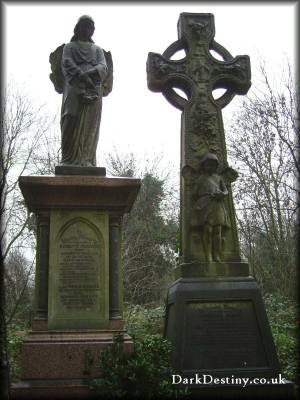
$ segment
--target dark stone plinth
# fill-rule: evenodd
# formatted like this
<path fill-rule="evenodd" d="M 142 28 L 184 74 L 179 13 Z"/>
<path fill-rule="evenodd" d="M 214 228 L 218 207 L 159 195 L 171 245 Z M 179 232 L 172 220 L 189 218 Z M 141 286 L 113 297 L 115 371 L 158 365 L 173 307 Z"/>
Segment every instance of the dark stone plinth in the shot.
<path fill-rule="evenodd" d="M 297 399 L 293 382 L 286 381 L 284 384 L 270 384 L 250 385 L 245 387 L 234 385 L 212 385 L 202 386 L 200 390 L 199 387 L 189 387 L 191 394 L 188 398 L 192 399 L 211 400 L 287 400 L 295 400 Z"/>
<path fill-rule="evenodd" d="M 170 287 L 167 302 L 167 312 L 165 330 L 165 336 L 172 341 L 172 365 L 181 375 L 194 377 L 196 373 L 201 374 L 211 374 L 214 378 L 231 377 L 250 377 L 277 378 L 280 372 L 280 368 L 267 317 L 258 286 L 253 277 L 225 278 L 221 277 L 217 278 L 180 278 Z"/>
<path fill-rule="evenodd" d="M 55 167 L 55 175 L 80 175 L 84 176 L 88 175 L 97 176 L 106 176 L 106 168 L 104 167 L 92 167 L 74 166 L 64 165 L 60 165 Z"/>

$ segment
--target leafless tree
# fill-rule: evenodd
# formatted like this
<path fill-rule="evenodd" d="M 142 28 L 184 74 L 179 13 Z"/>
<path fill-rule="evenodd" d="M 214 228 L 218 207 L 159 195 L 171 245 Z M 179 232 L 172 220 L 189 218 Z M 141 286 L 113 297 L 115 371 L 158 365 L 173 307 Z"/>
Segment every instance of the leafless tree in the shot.
<path fill-rule="evenodd" d="M 36 159 L 38 154 L 42 154 L 41 149 L 41 145 L 46 139 L 52 122 L 48 116 L 43 112 L 43 107 L 35 106 L 28 96 L 16 89 L 9 87 L 4 94 L 2 100 L 2 131 L 4 140 L 0 143 L 2 155 L 0 168 L 2 172 L 0 185 L 2 194 L 0 213 L 2 221 L 1 241 L 3 248 L 3 256 L 4 260 L 15 245 L 21 246 L 19 239 L 22 235 L 22 243 L 26 243 L 26 238 L 30 236 L 30 232 L 27 228 L 28 221 L 30 217 L 24 205 L 23 199 L 20 193 L 18 185 L 18 177 L 23 174 L 32 172 L 33 168 L 33 160 Z"/>
<path fill-rule="evenodd" d="M 173 281 L 173 271 L 176 264 L 176 256 L 175 251 L 178 228 L 178 218 L 179 204 L 178 199 L 179 191 L 170 178 L 168 169 L 162 167 L 162 155 L 158 155 L 144 158 L 142 162 L 138 162 L 136 156 L 132 153 L 120 155 L 116 150 L 107 156 L 108 171 L 111 175 L 140 177 L 142 182 L 140 191 L 130 214 L 123 217 L 123 234 L 122 253 L 124 300 L 136 304 L 142 304 L 160 302 L 166 295 L 167 286 Z"/>
<path fill-rule="evenodd" d="M 237 206 L 237 213 L 242 244 L 245 255 L 248 259 L 253 272 L 266 290 L 277 290 L 286 295 L 295 294 L 296 270 L 296 252 L 297 214 L 299 207 L 299 188 L 297 184 L 299 177 L 298 145 L 299 107 L 297 87 L 294 82 L 291 68 L 288 62 L 280 78 L 278 75 L 275 83 L 270 81 L 265 65 L 260 65 L 261 80 L 243 101 L 240 108 L 231 121 L 228 144 L 230 158 L 236 165 L 240 175 L 234 186 L 235 199 Z"/>
<path fill-rule="evenodd" d="M 1 339 L 1 387 L 6 388 L 3 393 L 3 398 L 7 398 L 7 379 L 6 334 L 6 323 L 12 320 L 25 294 L 28 290 L 28 282 L 33 268 L 25 268 L 26 263 L 24 256 L 20 256 L 21 250 L 34 244 L 34 231 L 29 223 L 32 219 L 27 210 L 18 186 L 18 177 L 23 174 L 32 172 L 34 164 L 33 162 L 41 152 L 43 143 L 47 138 L 52 121 L 41 107 L 35 105 L 28 95 L 17 89 L 12 84 L 2 93 L 1 102 L 0 173 L 0 216 L 1 222 L 0 226 L 1 264 Z M 5 290 L 8 295 L 9 304 L 5 304 Z M 19 253 L 19 263 L 13 262 L 13 258 L 16 258 Z M 3 282 L 7 284 L 6 289 Z"/>
<path fill-rule="evenodd" d="M 34 266 L 34 260 L 29 262 L 19 249 L 10 252 L 6 262 L 6 272 L 5 276 L 6 290 L 6 323 L 9 324 L 16 316 L 25 321 L 29 320 L 32 299 L 33 285 L 32 273 Z"/>

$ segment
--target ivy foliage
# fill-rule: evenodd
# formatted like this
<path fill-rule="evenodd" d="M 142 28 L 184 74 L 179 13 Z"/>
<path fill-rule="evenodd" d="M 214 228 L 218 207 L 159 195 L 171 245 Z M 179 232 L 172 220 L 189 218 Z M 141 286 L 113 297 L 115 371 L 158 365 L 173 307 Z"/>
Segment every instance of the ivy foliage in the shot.
<path fill-rule="evenodd" d="M 264 301 L 276 348 L 283 375 L 285 379 L 295 382 L 300 382 L 299 367 L 299 346 L 298 342 L 299 334 L 299 306 L 296 302 L 289 299 L 275 297 L 275 296 L 267 293 L 264 297 Z"/>
<path fill-rule="evenodd" d="M 102 373 L 102 379 L 93 380 L 90 387 L 93 392 L 98 399 L 131 398 L 142 398 L 146 399 L 161 398 L 183 398 L 187 393 L 186 389 L 179 389 L 172 386 L 171 380 L 172 374 L 176 373 L 170 368 L 170 359 L 171 347 L 169 341 L 160 337 L 153 335 L 147 335 L 141 339 L 135 338 L 134 343 L 134 353 L 125 353 L 123 350 L 122 336 L 116 335 L 114 339 L 114 343 L 109 347 L 100 351 L 99 356 L 100 361 L 99 366 Z"/>

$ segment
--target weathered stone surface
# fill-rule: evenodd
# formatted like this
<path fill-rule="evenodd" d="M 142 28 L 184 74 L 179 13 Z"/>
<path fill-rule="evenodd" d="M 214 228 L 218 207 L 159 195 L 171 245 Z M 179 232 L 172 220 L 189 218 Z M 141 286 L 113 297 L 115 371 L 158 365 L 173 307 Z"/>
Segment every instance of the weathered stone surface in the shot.
<path fill-rule="evenodd" d="M 202 225 L 198 223 L 197 200 L 194 195 L 194 188 L 199 172 L 200 159 L 206 154 L 210 153 L 216 155 L 219 161 L 218 175 L 224 179 L 228 190 L 228 195 L 224 200 L 224 210 L 228 216 L 229 222 L 226 228 L 222 229 L 222 262 L 237 262 L 241 261 L 231 189 L 231 183 L 234 179 L 232 169 L 228 166 L 224 130 L 221 111 L 232 99 L 237 94 L 246 94 L 251 84 L 250 79 L 250 62 L 248 56 L 242 56 L 232 57 L 230 53 L 220 45 L 214 41 L 215 28 L 213 14 L 181 13 L 178 23 L 178 41 L 169 46 L 162 55 L 155 53 L 149 53 L 147 64 L 147 76 L 149 89 L 156 92 L 162 92 L 169 102 L 182 111 L 181 148 L 181 231 L 180 235 L 181 245 L 181 253 L 183 262 L 208 261 L 207 252 L 203 247 L 203 237 L 206 236 Z M 171 60 L 172 55 L 182 48 L 186 51 L 186 57 L 179 60 Z M 212 91 L 219 88 L 228 89 L 218 100 L 213 98 Z M 187 94 L 188 100 L 181 97 L 175 92 L 173 88 L 180 88 Z M 218 60 L 213 57 L 212 50 L 221 56 L 223 61 Z M 195 172 L 195 177 L 185 173 L 187 169 Z"/>
<path fill-rule="evenodd" d="M 98 367 L 99 356 L 99 350 L 113 344 L 113 334 L 121 334 L 123 337 L 123 346 L 124 352 L 133 352 L 133 341 L 122 327 L 116 328 L 110 326 L 110 330 L 58 331 L 54 331 L 30 332 L 29 336 L 23 341 L 21 366 L 22 373 L 21 380 L 11 388 L 10 399 L 47 399 L 51 400 L 66 399 L 88 399 L 93 397 L 89 389 L 89 383 L 90 379 L 101 377 L 100 371 Z"/>
<path fill-rule="evenodd" d="M 270 329 L 258 286 L 252 277 L 236 278 L 224 278 L 220 278 L 178 279 L 170 288 L 167 301 L 167 315 L 165 331 L 167 337 L 173 342 L 173 366 L 184 375 L 191 375 L 211 372 L 214 377 L 224 377 L 229 375 L 249 377 L 275 377 L 279 375 L 280 369 Z"/>
<path fill-rule="evenodd" d="M 48 329 L 88 329 L 107 328 L 109 324 L 109 235 L 109 218 L 107 213 L 80 211 L 51 211 L 50 222 L 50 254 L 49 277 L 49 302 Z"/>
<path fill-rule="evenodd" d="M 222 262 L 225 256 L 224 252 L 225 248 L 227 231 L 231 229 L 230 222 L 230 218 L 227 210 L 226 203 L 229 192 L 228 191 L 223 176 L 217 172 L 219 161 L 216 155 L 211 153 L 206 153 L 200 161 L 199 171 L 195 171 L 192 167 L 185 166 L 182 171 L 183 176 L 188 179 L 189 173 L 194 177 L 191 179 L 192 197 L 194 201 L 193 208 L 191 212 L 194 227 L 201 233 L 200 237 L 202 246 L 197 249 L 199 258 L 204 259 L 208 262 Z M 196 239 L 195 234 L 192 239 Z M 203 249 L 203 253 L 198 252 Z"/>
<path fill-rule="evenodd" d="M 83 330 L 78 329 L 77 331 L 66 331 L 62 330 L 56 331 L 32 332 L 24 340 L 22 355 L 22 379 L 79 379 L 100 377 L 101 375 L 98 365 L 99 356 L 98 351 L 113 343 L 113 334 L 119 334 L 123 335 L 123 345 L 125 353 L 133 350 L 133 345 L 132 340 L 128 335 L 125 330 Z M 41 360 L 47 360 L 47 362 L 41 362 Z"/>
<path fill-rule="evenodd" d="M 102 167 L 89 167 L 75 166 L 65 165 L 55 166 L 55 175 L 83 175 L 83 176 L 87 175 L 102 176 L 106 176 L 106 168 Z"/>
<path fill-rule="evenodd" d="M 124 329 L 122 293 L 121 238 L 121 226 L 123 213 L 130 211 L 140 186 L 140 180 L 128 178 L 109 178 L 96 176 L 59 175 L 55 176 L 34 176 L 20 177 L 19 182 L 27 207 L 36 214 L 38 228 L 35 314 L 32 325 L 32 330 L 22 344 L 22 380 L 11 388 L 11 399 L 90 399 L 89 379 L 99 377 L 98 360 L 98 351 L 112 344 L 114 334 L 122 334 L 124 341 L 124 351 L 133 352 L 133 342 Z"/>
<path fill-rule="evenodd" d="M 224 367 L 233 369 L 240 368 L 262 368 L 267 366 L 267 361 L 255 316 L 253 302 L 249 300 L 241 301 L 232 300 L 224 301 L 201 301 L 193 300 L 186 303 L 185 329 L 185 339 L 184 343 L 185 351 L 183 356 L 182 365 L 184 369 L 207 370 L 224 368 Z"/>
<path fill-rule="evenodd" d="M 116 212 L 122 215 L 123 214 L 130 211 L 132 207 L 140 187 L 140 180 L 132 178 L 113 178 L 90 176 L 20 176 L 19 180 L 19 184 L 27 206 L 29 210 L 35 212 L 44 210 L 63 209 L 80 209 Z"/>
<path fill-rule="evenodd" d="M 50 78 L 54 85 L 56 91 L 63 94 L 60 126 L 62 135 L 61 150 L 63 164 L 83 166 L 87 167 L 96 166 L 96 150 L 98 141 L 102 107 L 102 96 L 108 94 L 112 88 L 113 65 L 110 52 L 106 52 L 94 43 L 91 38 L 95 29 L 94 20 L 89 16 L 85 15 L 80 17 L 74 29 L 74 35 L 69 43 L 60 45 L 49 57 L 52 71 Z"/>
<path fill-rule="evenodd" d="M 227 278 L 219 277 L 202 278 L 180 278 L 171 286 L 168 295 L 165 328 L 165 335 L 172 343 L 172 365 L 182 378 L 191 383 L 177 385 L 183 387 L 188 387 L 192 395 L 196 398 L 228 400 L 237 399 L 258 399 L 295 400 L 294 383 L 287 381 L 283 384 L 280 380 L 280 368 L 272 336 L 260 292 L 256 282 L 252 277 Z M 205 376 L 207 384 L 196 384 L 196 376 L 201 379 Z M 255 378 L 264 379 L 260 384 L 252 384 L 248 382 Z M 237 378 L 248 379 L 246 387 L 243 383 L 238 382 Z M 230 379 L 227 383 L 220 384 L 221 379 Z"/>
<path fill-rule="evenodd" d="M 247 262 L 219 262 L 203 262 L 201 263 L 197 262 L 192 263 L 183 263 L 175 268 L 175 279 L 179 279 L 181 277 L 185 278 L 208 277 L 249 277 L 249 266 Z"/>
<path fill-rule="evenodd" d="M 274 388 L 266 380 L 279 377 L 280 369 L 273 340 L 259 289 L 254 279 L 249 276 L 249 265 L 241 260 L 231 188 L 231 183 L 239 176 L 228 164 L 221 109 L 227 105 L 236 94 L 246 94 L 250 86 L 250 62 L 248 56 L 232 57 L 228 51 L 214 41 L 214 20 L 212 14 L 181 13 L 178 24 L 179 40 L 171 45 L 163 54 L 149 53 L 147 64 L 148 86 L 150 90 L 162 93 L 170 103 L 182 111 L 181 138 L 181 173 L 180 196 L 181 206 L 180 235 L 181 263 L 175 270 L 177 279 L 169 289 L 164 334 L 172 343 L 172 366 L 182 377 L 187 379 L 210 374 L 216 380 L 228 377 L 265 378 L 266 384 L 262 391 L 264 397 L 259 397 L 259 390 L 244 389 L 242 394 L 238 385 L 225 384 L 221 385 L 214 384 L 203 386 L 192 382 L 187 384 L 198 398 L 230 399 L 235 398 L 250 398 L 254 394 L 256 398 L 288 398 L 291 393 L 291 385 L 279 385 Z M 227 91 L 218 99 L 213 99 L 212 90 L 224 87 Z M 174 53 L 183 49 L 187 55 L 180 60 L 171 59 Z M 187 94 L 187 100 L 177 94 L 173 88 L 181 88 Z M 212 50 L 221 56 L 223 61 L 213 58 Z"/>
<path fill-rule="evenodd" d="M 17 400 L 62 400 L 67 399 L 71 400 L 75 399 L 82 400 L 94 398 L 89 388 L 89 382 L 85 379 L 60 379 L 54 380 L 42 379 L 40 380 L 33 380 L 19 381 L 18 383 L 14 384 L 10 391 L 10 399 Z"/>

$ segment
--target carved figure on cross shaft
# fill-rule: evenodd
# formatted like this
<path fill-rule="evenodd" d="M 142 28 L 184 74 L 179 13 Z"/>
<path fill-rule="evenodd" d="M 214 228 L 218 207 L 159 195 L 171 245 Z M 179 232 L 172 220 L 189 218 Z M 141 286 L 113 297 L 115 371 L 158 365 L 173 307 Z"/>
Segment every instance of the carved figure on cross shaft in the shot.
<path fill-rule="evenodd" d="M 229 218 L 224 201 L 228 195 L 228 191 L 222 176 L 217 173 L 219 162 L 217 156 L 211 153 L 207 153 L 202 158 L 200 162 L 200 174 L 196 180 L 193 192 L 193 196 L 195 199 L 195 209 L 197 217 L 197 222 L 202 228 L 202 238 L 206 259 L 209 262 L 214 261 L 221 262 L 223 257 L 223 243 L 225 239 L 224 231 L 230 227 Z"/>

